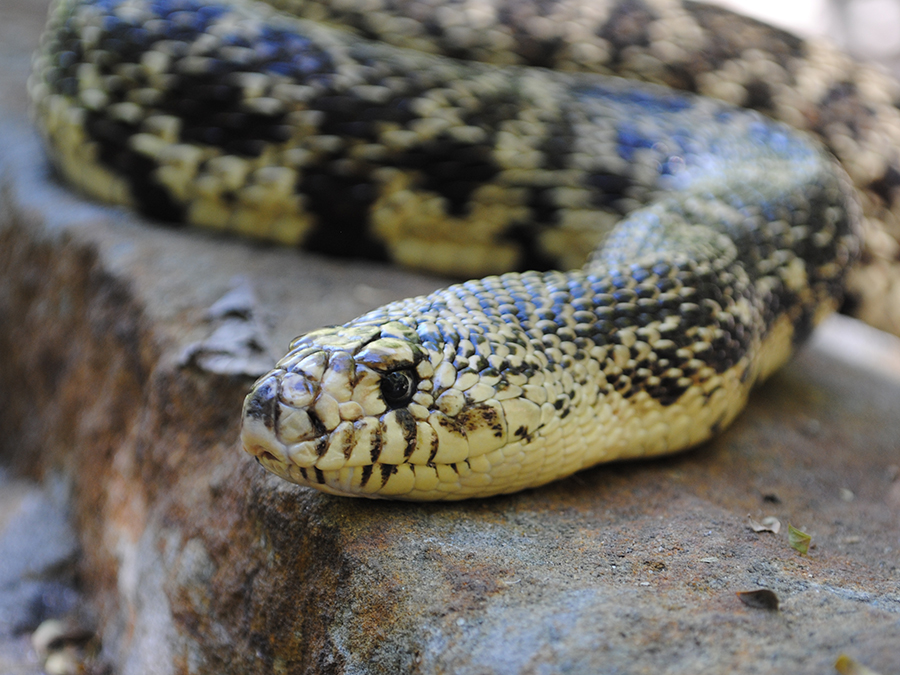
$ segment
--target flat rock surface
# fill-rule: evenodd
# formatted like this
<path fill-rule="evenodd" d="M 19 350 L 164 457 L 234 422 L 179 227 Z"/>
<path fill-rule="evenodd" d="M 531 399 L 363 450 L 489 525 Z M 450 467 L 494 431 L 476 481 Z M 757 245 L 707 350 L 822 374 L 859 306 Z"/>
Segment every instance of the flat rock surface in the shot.
<path fill-rule="evenodd" d="M 120 673 L 697 673 L 828 673 L 844 653 L 884 675 L 900 672 L 900 342 L 845 318 L 831 319 L 791 364 L 760 389 L 732 428 L 696 451 L 661 460 L 601 466 L 545 488 L 507 497 L 444 506 L 347 500 L 290 485 L 264 473 L 237 447 L 238 412 L 252 369 L 301 331 L 347 319 L 386 300 L 429 291 L 443 281 L 368 263 L 331 260 L 187 230 L 172 230 L 81 200 L 53 182 L 25 117 L 24 82 L 30 49 L 43 18 L 43 2 L 15 0 L 0 9 L 0 162 L 4 191 L 0 200 L 0 462 L 23 475 L 62 480 L 82 546 L 77 572 L 98 610 L 106 655 Z M 781 602 L 778 611 L 747 606 L 737 593 L 771 589 Z M 790 548 L 788 523 L 812 536 L 807 556 Z M 780 519 L 780 533 L 752 531 L 748 517 Z M 230 324 L 224 295 L 244 318 Z"/>

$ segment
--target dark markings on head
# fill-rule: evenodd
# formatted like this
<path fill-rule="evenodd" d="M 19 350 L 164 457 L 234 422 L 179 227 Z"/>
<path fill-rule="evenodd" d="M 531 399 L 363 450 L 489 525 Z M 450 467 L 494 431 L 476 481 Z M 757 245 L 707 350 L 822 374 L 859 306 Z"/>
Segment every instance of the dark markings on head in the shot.
<path fill-rule="evenodd" d="M 437 434 L 432 433 L 431 438 L 431 447 L 429 457 L 427 464 L 431 466 L 434 466 L 433 462 L 439 449 L 440 443 Z"/>
<path fill-rule="evenodd" d="M 404 408 L 400 408 L 395 411 L 397 421 L 400 425 L 406 443 L 406 447 L 404 451 L 404 459 L 408 459 L 416 449 L 417 433 L 417 427 L 416 420 L 408 410 Z"/>
<path fill-rule="evenodd" d="M 314 409 L 308 409 L 308 413 L 314 436 L 322 436 L 326 434 L 327 430 L 324 423 L 316 413 Z M 318 445 L 317 447 L 317 453 L 319 450 Z"/>
<path fill-rule="evenodd" d="M 349 459 L 352 454 L 354 447 L 353 439 L 354 433 L 354 429 L 352 425 L 348 425 L 341 428 L 340 435 L 336 440 L 342 446 L 345 459 Z"/>
<path fill-rule="evenodd" d="M 326 453 L 328 446 L 328 436 L 323 436 L 318 438 L 316 442 L 315 450 L 318 457 L 322 457 Z"/>
<path fill-rule="evenodd" d="M 246 415 L 249 417 L 262 420 L 267 429 L 272 430 L 276 428 L 280 412 L 279 406 L 277 404 L 278 392 L 277 385 L 273 378 L 269 378 L 264 384 L 259 385 L 250 396 L 246 409 Z"/>
<path fill-rule="evenodd" d="M 383 447 L 383 436 L 381 426 L 380 424 L 373 432 L 371 439 L 370 459 L 373 464 L 377 462 Z"/>
<path fill-rule="evenodd" d="M 360 483 L 360 488 L 365 487 L 371 477 L 373 472 L 374 467 L 373 463 L 368 465 L 364 465 L 362 468 Z"/>
<path fill-rule="evenodd" d="M 383 487 L 386 485 L 390 477 L 396 473 L 397 473 L 398 467 L 395 465 L 385 464 L 381 464 L 380 467 L 382 486 Z"/>

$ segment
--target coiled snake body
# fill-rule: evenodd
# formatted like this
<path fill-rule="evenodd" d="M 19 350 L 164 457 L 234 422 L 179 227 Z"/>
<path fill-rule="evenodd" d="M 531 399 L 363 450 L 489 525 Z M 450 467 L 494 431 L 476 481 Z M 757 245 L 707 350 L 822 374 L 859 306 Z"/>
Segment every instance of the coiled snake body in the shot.
<path fill-rule="evenodd" d="M 420 51 L 374 42 L 250 4 L 188 0 L 64 0 L 54 9 L 31 84 L 39 124 L 56 168 L 71 182 L 96 197 L 132 205 L 149 214 L 349 255 L 376 254 L 404 264 L 463 275 L 503 273 L 388 305 L 342 326 L 313 331 L 297 339 L 275 369 L 256 383 L 245 401 L 242 444 L 264 467 L 288 480 L 336 494 L 428 500 L 486 496 L 543 484 L 602 461 L 672 452 L 701 442 L 732 421 L 755 383 L 779 366 L 816 323 L 839 304 L 847 268 L 857 256 L 859 210 L 852 182 L 821 144 L 755 112 L 653 86 L 564 70 L 622 70 L 699 89 L 698 81 L 730 93 L 713 57 L 686 69 L 700 23 L 731 16 L 701 5 L 631 0 L 616 3 L 460 1 L 433 7 L 424 2 L 288 2 L 291 9 Z M 802 42 L 752 21 L 735 25 L 784 48 L 769 59 L 752 44 L 740 47 L 743 58 L 769 64 L 767 91 L 744 82 L 743 93 L 801 123 L 806 113 L 779 84 L 775 66 L 805 68 Z M 456 61 L 427 51 L 514 64 L 525 60 L 558 70 Z M 572 269 L 567 272 L 506 272 L 533 267 Z M 892 177 L 885 159 L 879 185 Z"/>

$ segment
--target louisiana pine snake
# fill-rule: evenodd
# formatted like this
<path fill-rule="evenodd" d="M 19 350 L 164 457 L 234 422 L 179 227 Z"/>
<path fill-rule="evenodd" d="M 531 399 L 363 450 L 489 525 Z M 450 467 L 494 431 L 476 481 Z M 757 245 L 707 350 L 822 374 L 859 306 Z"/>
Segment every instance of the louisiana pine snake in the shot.
<path fill-rule="evenodd" d="M 243 445 L 264 467 L 289 480 L 339 494 L 412 499 L 455 499 L 509 492 L 549 482 L 601 461 L 665 453 L 698 444 L 729 423 L 743 406 L 751 386 L 774 370 L 822 317 L 839 305 L 847 269 L 858 254 L 859 199 L 868 220 L 889 229 L 894 220 L 900 126 L 891 81 L 824 48 L 705 5 L 664 0 L 558 1 L 284 0 L 280 3 L 317 21 L 299 21 L 249 3 L 184 0 L 63 0 L 53 9 L 30 87 L 51 160 L 67 180 L 93 196 L 133 206 L 152 215 L 347 255 L 378 255 L 412 266 L 467 276 L 538 267 L 574 270 L 494 275 L 377 309 L 353 322 L 300 336 L 273 372 L 258 381 L 244 404 Z M 720 102 L 574 70 L 621 73 L 746 104 L 821 136 L 842 162 L 846 174 L 817 142 L 761 116 Z M 333 21 L 414 52 L 329 29 Z M 425 52 L 490 61 L 500 66 L 446 59 Z"/>

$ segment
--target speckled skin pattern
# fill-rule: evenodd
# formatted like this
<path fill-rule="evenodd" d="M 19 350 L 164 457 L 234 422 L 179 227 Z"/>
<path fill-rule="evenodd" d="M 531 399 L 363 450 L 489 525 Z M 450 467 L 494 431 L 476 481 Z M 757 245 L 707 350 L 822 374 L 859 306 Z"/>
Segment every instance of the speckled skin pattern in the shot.
<path fill-rule="evenodd" d="M 468 276 L 534 268 L 574 271 L 506 273 L 380 308 L 352 322 L 299 337 L 273 372 L 258 381 L 244 404 L 243 444 L 263 466 L 289 480 L 337 494 L 413 499 L 456 499 L 510 492 L 554 480 L 601 461 L 671 452 L 700 443 L 734 419 L 753 384 L 777 367 L 820 318 L 838 306 L 848 267 L 858 255 L 859 202 L 883 224 L 891 213 L 896 172 L 889 145 L 869 138 L 873 124 L 885 135 L 895 112 L 874 81 L 842 83 L 841 64 L 817 65 L 807 44 L 751 21 L 717 25 L 730 15 L 701 5 L 633 0 L 616 3 L 424 3 L 351 0 L 283 3 L 316 23 L 284 17 L 260 6 L 183 0 L 94 0 L 60 3 L 52 15 L 30 88 L 53 163 L 68 180 L 96 197 L 133 205 L 146 213 L 346 255 L 377 255 L 411 266 Z M 761 116 L 712 100 L 571 70 L 627 73 L 717 95 L 821 132 L 844 162 L 854 184 L 819 144 Z M 410 51 L 328 28 L 321 23 L 338 21 Z M 558 70 L 456 61 L 425 52 L 511 64 L 526 62 Z"/>

